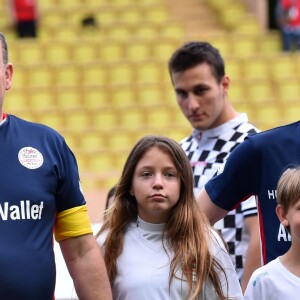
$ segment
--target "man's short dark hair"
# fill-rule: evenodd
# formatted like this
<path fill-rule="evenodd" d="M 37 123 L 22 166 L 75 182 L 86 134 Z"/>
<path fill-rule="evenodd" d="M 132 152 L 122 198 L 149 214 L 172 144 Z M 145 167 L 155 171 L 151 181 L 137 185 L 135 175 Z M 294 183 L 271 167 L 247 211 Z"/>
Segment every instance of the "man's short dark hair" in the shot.
<path fill-rule="evenodd" d="M 168 65 L 170 74 L 185 71 L 199 64 L 206 63 L 210 66 L 215 77 L 219 83 L 225 74 L 225 66 L 224 61 L 218 49 L 214 48 L 212 45 L 207 42 L 201 42 L 193 41 L 185 44 L 176 50 L 171 57 Z"/>

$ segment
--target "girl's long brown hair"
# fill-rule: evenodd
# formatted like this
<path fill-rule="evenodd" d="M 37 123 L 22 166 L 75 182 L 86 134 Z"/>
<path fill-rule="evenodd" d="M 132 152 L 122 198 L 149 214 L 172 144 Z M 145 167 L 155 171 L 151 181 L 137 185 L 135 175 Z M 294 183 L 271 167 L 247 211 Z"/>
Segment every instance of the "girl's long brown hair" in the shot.
<path fill-rule="evenodd" d="M 106 219 L 98 235 L 108 229 L 108 234 L 105 243 L 105 252 L 104 257 L 110 281 L 112 285 L 117 273 L 117 259 L 122 251 L 125 231 L 129 224 L 136 221 L 138 213 L 136 199 L 130 193 L 134 171 L 137 164 L 145 152 L 152 147 L 156 147 L 170 155 L 173 162 L 180 175 L 181 187 L 180 196 L 178 202 L 172 209 L 168 220 L 165 225 L 164 234 L 174 254 L 170 267 L 169 282 L 169 288 L 171 281 L 175 276 L 175 271 L 180 267 L 189 287 L 189 294 L 188 299 L 193 300 L 201 296 L 202 291 L 205 282 L 210 281 L 214 287 L 217 295 L 220 300 L 227 299 L 222 290 L 220 280 L 216 269 L 222 270 L 226 279 L 226 274 L 220 265 L 214 258 L 209 248 L 212 246 L 210 227 L 204 214 L 199 208 L 194 197 L 193 190 L 193 176 L 189 161 L 186 155 L 179 145 L 171 139 L 161 136 L 145 136 L 138 141 L 131 151 L 125 163 L 121 177 L 117 186 L 114 203 L 108 214 Z M 197 275 L 193 282 L 193 274 Z"/>

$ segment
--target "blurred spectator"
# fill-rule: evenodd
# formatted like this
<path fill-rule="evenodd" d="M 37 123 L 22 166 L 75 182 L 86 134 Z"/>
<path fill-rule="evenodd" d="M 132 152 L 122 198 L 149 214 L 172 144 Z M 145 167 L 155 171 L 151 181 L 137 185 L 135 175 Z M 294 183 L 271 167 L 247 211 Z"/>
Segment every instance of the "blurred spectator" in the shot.
<path fill-rule="evenodd" d="M 281 32 L 282 38 L 282 47 L 284 51 L 300 50 L 300 0 L 278 0 L 276 11 L 276 18 L 278 26 Z"/>
<path fill-rule="evenodd" d="M 111 188 L 108 192 L 105 206 L 105 210 L 106 210 L 112 205 L 114 198 L 116 190 L 116 185 L 112 187 Z"/>
<path fill-rule="evenodd" d="M 38 10 L 37 0 L 9 0 L 9 6 L 11 18 L 12 20 L 12 24 L 19 38 L 33 38 L 37 37 Z"/>

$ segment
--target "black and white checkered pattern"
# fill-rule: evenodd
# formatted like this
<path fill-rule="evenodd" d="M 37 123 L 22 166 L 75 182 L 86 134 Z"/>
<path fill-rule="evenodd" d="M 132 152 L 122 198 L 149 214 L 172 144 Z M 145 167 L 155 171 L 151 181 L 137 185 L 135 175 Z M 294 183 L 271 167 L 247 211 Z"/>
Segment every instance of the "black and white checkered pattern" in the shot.
<path fill-rule="evenodd" d="M 207 130 L 201 131 L 194 129 L 192 135 L 182 140 L 180 144 L 183 149 L 189 158 L 194 175 L 195 185 L 195 194 L 197 194 L 206 183 L 210 179 L 216 174 L 219 169 L 223 167 L 225 161 L 234 148 L 244 140 L 247 135 L 259 132 L 259 130 L 249 123 L 246 114 L 241 114 L 236 118 L 215 128 Z M 248 200 L 243 202 L 238 208 L 232 211 L 223 219 L 216 223 L 215 228 L 219 230 L 227 244 L 234 264 L 240 279 L 241 279 L 243 271 L 243 265 L 249 237 L 244 227 L 244 218 L 248 216 L 252 216 L 257 214 L 255 200 L 253 197 Z"/>

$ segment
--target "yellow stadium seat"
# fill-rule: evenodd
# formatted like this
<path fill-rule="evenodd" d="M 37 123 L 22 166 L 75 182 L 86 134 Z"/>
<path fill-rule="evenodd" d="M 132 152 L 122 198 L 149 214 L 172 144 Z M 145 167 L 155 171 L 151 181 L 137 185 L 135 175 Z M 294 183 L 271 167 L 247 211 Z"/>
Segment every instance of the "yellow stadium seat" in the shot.
<path fill-rule="evenodd" d="M 257 17 L 253 15 L 248 15 L 248 14 L 240 17 L 240 21 L 237 21 L 237 26 L 234 27 L 234 32 L 239 34 L 252 35 L 259 35 L 259 34 L 261 31 L 260 25 L 259 21 Z"/>
<path fill-rule="evenodd" d="M 131 61 L 137 61 L 146 60 L 151 58 L 153 54 L 151 50 L 152 50 L 152 46 L 151 48 L 152 43 L 150 43 L 142 39 L 133 39 L 131 43 L 129 43 L 126 47 L 126 59 L 127 59 Z"/>
<path fill-rule="evenodd" d="M 82 88 L 82 94 L 83 96 L 82 101 L 84 102 L 81 104 L 89 110 L 99 109 L 111 106 L 112 103 L 110 90 L 105 86 L 100 85 L 97 85 L 93 86 L 87 86 Z"/>
<path fill-rule="evenodd" d="M 12 80 L 12 89 L 16 89 L 20 88 L 21 89 L 26 87 L 27 89 L 28 85 L 28 75 L 29 73 L 26 67 L 26 66 L 18 64 L 14 65 L 14 72 Z"/>
<path fill-rule="evenodd" d="M 274 83 L 270 80 L 265 80 L 260 79 L 256 80 L 249 80 L 244 84 L 246 90 L 247 88 L 247 99 L 252 103 L 259 106 L 268 105 L 273 105 L 276 100 L 276 95 L 274 92 Z"/>
<path fill-rule="evenodd" d="M 102 27 L 102 32 L 112 39 L 121 41 L 125 41 L 133 37 L 132 30 L 130 24 L 127 24 L 115 21 L 115 22 L 110 25 L 111 26 Z M 119 54 L 118 50 L 114 50 L 112 51 L 116 51 L 115 54 Z"/>
<path fill-rule="evenodd" d="M 46 114 L 47 110 L 59 108 L 56 103 L 57 100 L 54 94 L 49 88 L 35 88 L 29 90 L 29 96 L 28 94 L 29 102 L 29 107 L 33 110 L 39 111 L 40 110 L 44 111 Z"/>
<path fill-rule="evenodd" d="M 45 54 L 46 58 L 45 58 L 47 62 L 55 64 L 62 63 L 66 63 L 72 61 L 73 57 L 72 56 L 73 46 L 67 41 L 62 41 L 60 42 L 48 42 L 48 44 L 45 48 L 46 53 Z"/>
<path fill-rule="evenodd" d="M 82 80 L 81 76 L 82 72 L 80 71 L 80 67 L 77 65 L 70 63 L 71 64 L 66 64 L 56 65 L 54 70 L 55 74 L 54 81 L 55 85 L 59 87 L 74 87 L 79 86 L 82 84 Z"/>
<path fill-rule="evenodd" d="M 64 114 L 64 119 L 65 129 L 70 130 L 77 132 L 83 131 L 88 129 L 91 128 L 91 117 L 88 113 L 84 112 L 81 110 L 78 110 L 74 111 L 66 111 Z"/>
<path fill-rule="evenodd" d="M 163 135 L 168 136 L 168 137 L 173 139 L 177 142 L 179 143 L 181 141 L 185 138 L 191 135 L 192 131 L 190 126 L 184 126 L 186 127 L 181 126 L 177 126 L 177 123 L 176 126 L 172 126 L 164 129 L 163 131 Z"/>
<path fill-rule="evenodd" d="M 118 116 L 120 123 L 120 127 L 124 128 L 125 129 L 132 129 L 137 128 L 146 124 L 146 118 L 144 110 L 144 107 L 136 106 L 127 106 L 129 107 L 124 107 L 124 109 L 118 109 Z"/>
<path fill-rule="evenodd" d="M 60 132 L 63 136 L 65 138 L 66 142 L 70 148 L 73 152 L 76 151 L 81 148 L 81 138 L 83 135 L 83 134 L 75 132 L 71 130 L 61 130 Z"/>
<path fill-rule="evenodd" d="M 114 170 L 115 166 L 114 155 L 113 155 L 109 152 L 105 153 L 101 152 L 97 152 L 95 153 L 91 153 L 88 157 L 88 165 L 86 166 L 89 171 L 99 172 L 100 173 L 104 174 L 113 170 Z"/>
<path fill-rule="evenodd" d="M 130 23 L 138 25 L 138 26 L 145 20 L 145 16 L 142 15 L 139 10 L 134 7 L 136 6 L 127 5 L 129 6 L 123 6 L 123 8 L 120 12 L 119 17 L 118 19 L 122 22 L 126 23 Z"/>
<path fill-rule="evenodd" d="M 232 79 L 230 84 L 228 92 L 228 96 L 230 101 L 234 105 L 245 101 L 246 93 L 246 88 L 244 85 L 243 81 L 240 79 L 241 80 L 236 79 Z"/>
<path fill-rule="evenodd" d="M 96 130 L 92 131 L 88 130 L 90 131 L 84 132 L 81 136 L 81 150 L 89 152 L 90 151 L 102 151 L 107 148 L 107 144 L 106 139 L 107 139 L 106 135 L 100 132 L 100 130 Z"/>
<path fill-rule="evenodd" d="M 42 11 L 42 17 L 40 21 L 40 26 L 43 27 L 50 27 L 56 24 L 62 23 L 61 22 L 63 19 L 64 21 L 64 16 L 63 11 L 62 9 L 58 11 L 57 8 L 53 7 L 49 6 L 51 7 L 43 6 L 45 5 L 43 2 Z"/>
<path fill-rule="evenodd" d="M 89 63 L 89 62 L 97 59 L 98 57 L 98 47 L 101 47 L 101 45 L 91 43 L 85 42 L 87 43 L 80 44 L 73 48 L 72 53 L 72 57 L 74 61 L 74 62 L 79 63 Z"/>
<path fill-rule="evenodd" d="M 4 111 L 8 113 L 13 113 L 16 111 L 24 111 L 29 109 L 29 97 L 27 88 L 13 88 L 7 92 L 5 97 L 6 97 L 4 104 Z"/>
<path fill-rule="evenodd" d="M 300 84 L 299 77 L 295 76 L 294 78 L 285 79 L 280 81 L 280 84 L 277 85 L 278 95 L 279 98 L 281 102 L 288 106 L 289 105 L 293 102 L 295 103 L 299 103 L 300 88 Z"/>
<path fill-rule="evenodd" d="M 272 53 L 279 54 L 281 51 L 282 47 L 282 43 L 281 38 L 277 31 L 273 33 L 265 33 L 262 35 L 258 37 L 258 40 L 259 50 L 261 54 L 269 56 L 271 52 Z"/>
<path fill-rule="evenodd" d="M 92 62 L 88 64 L 80 66 L 80 70 L 79 70 L 82 74 L 82 82 L 83 86 L 87 87 L 90 86 L 99 86 L 110 83 L 109 82 L 108 71 L 110 66 L 109 65 L 102 62 L 98 63 L 100 62 L 95 61 L 95 63 Z"/>
<path fill-rule="evenodd" d="M 108 143 L 109 147 L 112 149 L 117 149 L 121 151 L 126 151 L 129 153 L 130 150 L 133 146 L 135 142 L 135 136 L 129 129 L 125 129 L 119 128 L 116 130 L 112 130 L 109 132 Z"/>
<path fill-rule="evenodd" d="M 237 56 L 238 57 L 250 57 L 257 54 L 258 52 L 258 48 L 257 37 L 248 35 L 238 34 L 240 35 L 233 35 L 229 41 L 231 44 L 232 42 L 232 48 L 233 54 Z"/>
<path fill-rule="evenodd" d="M 280 124 L 280 123 L 282 119 L 283 111 L 281 107 L 277 105 L 258 105 L 255 109 L 255 118 L 251 118 L 252 122 L 254 122 L 254 120 L 259 120 L 259 121 L 262 125 L 262 127 L 258 127 L 263 130 L 267 128 L 271 128 L 276 126 L 276 124 Z"/>
<path fill-rule="evenodd" d="M 93 127 L 99 130 L 104 130 L 104 131 L 110 128 L 118 127 L 118 115 L 116 115 L 115 111 L 109 108 L 104 108 L 99 110 L 91 112 L 90 117 Z"/>
<path fill-rule="evenodd" d="M 238 80 L 242 78 L 243 78 L 243 60 L 234 56 L 230 56 L 232 57 L 226 57 L 225 67 L 225 71 L 226 75 L 228 75 L 231 80 Z M 222 56 L 222 53 L 221 54 Z"/>
<path fill-rule="evenodd" d="M 34 40 L 23 40 L 25 41 L 20 41 L 20 43 L 16 44 L 18 49 L 18 62 L 22 64 L 34 64 L 41 63 L 45 62 L 45 45 Z"/>
<path fill-rule="evenodd" d="M 155 4 L 150 5 L 146 6 L 145 7 L 145 19 L 150 22 L 159 23 L 161 23 L 167 21 L 169 17 L 168 13 L 164 6 Z"/>
<path fill-rule="evenodd" d="M 172 110 L 171 111 L 169 107 L 163 105 L 159 106 L 149 105 L 145 110 L 147 121 L 147 126 L 149 126 L 152 128 L 161 128 L 170 126 L 173 122 L 173 116 L 174 114 Z"/>
<path fill-rule="evenodd" d="M 108 69 L 109 73 L 109 81 L 112 85 L 129 84 L 135 83 L 134 82 L 135 78 L 134 77 L 134 70 L 131 64 L 124 61 L 120 61 L 122 62 L 114 63 L 116 64 L 111 63 Z"/>
<path fill-rule="evenodd" d="M 254 53 L 253 52 L 253 56 L 248 58 L 244 60 L 242 65 L 243 71 L 243 77 L 247 80 L 260 80 L 258 79 L 264 80 L 270 78 L 270 68 L 269 63 L 265 56 L 255 56 Z"/>
<path fill-rule="evenodd" d="M 153 57 L 160 60 L 165 63 L 166 69 L 167 67 L 167 61 L 168 61 L 175 50 L 179 45 L 178 40 L 165 39 L 158 43 L 153 45 Z"/>
<path fill-rule="evenodd" d="M 177 39 L 182 40 L 182 39 L 184 35 L 184 30 L 181 24 L 181 23 L 174 21 L 166 21 L 162 23 L 161 23 L 159 27 L 158 26 L 159 32 L 158 30 L 159 35 L 163 38 L 173 38 Z"/>
<path fill-rule="evenodd" d="M 143 61 L 139 63 L 136 63 L 134 67 L 135 69 L 136 75 L 136 79 L 138 84 L 145 83 L 157 83 L 162 82 L 165 74 L 165 71 L 167 67 L 167 65 L 163 64 L 159 61 L 156 61 L 150 60 L 148 61 Z"/>
<path fill-rule="evenodd" d="M 52 87 L 54 83 L 54 79 L 56 76 L 53 72 L 52 66 L 48 64 L 41 64 L 37 65 L 30 66 L 30 70 L 27 74 L 27 78 L 28 86 L 31 88 L 45 88 Z"/>
<path fill-rule="evenodd" d="M 166 82 L 161 84 L 162 97 L 163 97 L 165 103 L 168 104 L 173 105 L 177 105 L 176 94 L 174 90 L 173 86 L 171 82 L 169 74 L 168 75 L 169 81 L 166 80 Z"/>
<path fill-rule="evenodd" d="M 102 62 L 113 62 L 122 60 L 125 56 L 125 52 L 124 43 L 112 39 L 106 43 L 100 44 L 97 50 L 97 54 L 96 54 L 98 58 Z"/>
<path fill-rule="evenodd" d="M 230 40 L 230 35 L 228 34 L 215 34 L 207 38 L 207 41 L 211 43 L 214 47 L 218 49 L 223 57 L 232 56 L 233 52 L 232 48 L 232 44 Z"/>
<path fill-rule="evenodd" d="M 132 35 L 130 36 L 135 38 L 142 39 L 153 42 L 157 37 L 159 31 L 156 26 L 153 26 L 153 24 L 145 22 L 135 27 L 133 31 L 132 29 Z"/>
<path fill-rule="evenodd" d="M 159 84 L 155 83 L 154 84 L 148 83 L 150 84 L 141 84 L 137 86 L 136 85 L 137 99 L 138 103 L 142 105 L 154 105 L 158 104 L 160 105 L 165 103 L 165 101 L 163 97 L 162 90 Z"/>
<path fill-rule="evenodd" d="M 57 104 L 58 108 L 59 108 L 64 111 L 72 110 L 77 109 L 84 109 L 85 107 L 84 103 L 83 102 L 83 94 L 81 88 L 77 86 L 73 86 L 75 87 L 70 87 L 68 88 L 64 87 L 60 88 L 56 88 L 52 91 L 55 93 L 55 97 Z"/>
<path fill-rule="evenodd" d="M 133 84 L 129 84 L 131 85 L 115 85 L 115 86 L 110 92 L 111 100 L 111 104 L 115 107 L 120 108 L 124 108 L 136 105 L 138 102 L 136 90 L 133 86 Z"/>
<path fill-rule="evenodd" d="M 280 80 L 292 77 L 296 74 L 297 74 L 297 64 L 295 64 L 295 61 L 293 55 L 283 53 L 275 56 L 271 56 L 268 60 L 268 61 L 270 68 L 271 76 L 276 80 Z"/>
<path fill-rule="evenodd" d="M 295 122 L 299 120 L 300 112 L 299 100 L 298 103 L 290 104 L 285 107 L 284 113 L 284 117 L 286 121 L 286 123 L 290 123 Z"/>
<path fill-rule="evenodd" d="M 62 130 L 65 128 L 64 121 L 65 115 L 61 113 L 57 110 L 52 111 L 51 109 L 51 111 L 47 111 L 46 113 L 42 111 L 39 114 L 38 121 L 43 124 L 47 125 L 53 128 L 58 131 Z"/>
<path fill-rule="evenodd" d="M 78 28 L 74 27 L 74 24 L 61 22 L 63 23 L 58 24 L 56 29 L 54 30 L 53 31 L 55 38 L 60 40 L 63 41 L 73 41 L 77 39 L 79 31 Z"/>

